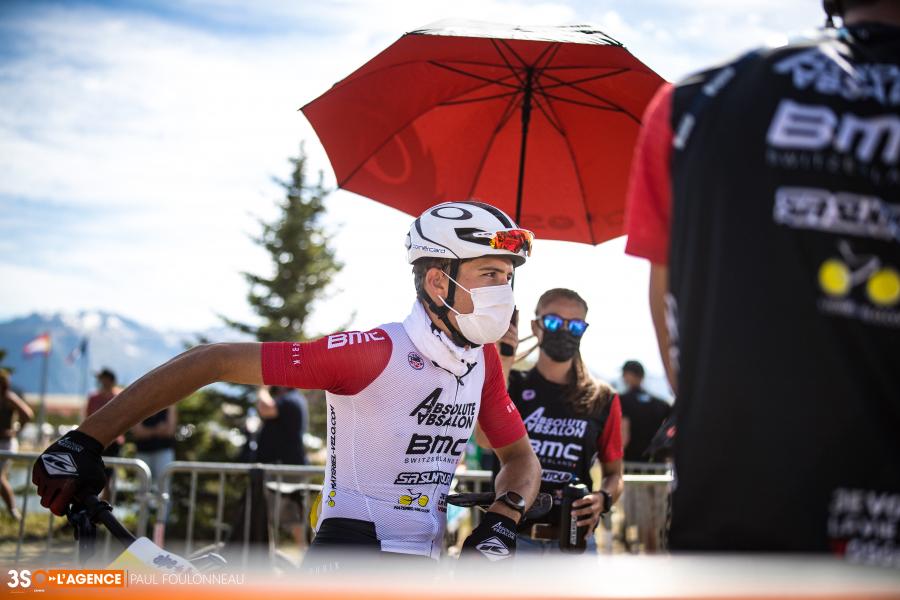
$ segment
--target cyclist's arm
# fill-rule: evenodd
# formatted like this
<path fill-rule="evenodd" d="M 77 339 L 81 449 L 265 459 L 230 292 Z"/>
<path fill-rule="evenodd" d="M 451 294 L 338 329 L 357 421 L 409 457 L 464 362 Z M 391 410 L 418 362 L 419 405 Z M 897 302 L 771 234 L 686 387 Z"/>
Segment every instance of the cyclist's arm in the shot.
<path fill-rule="evenodd" d="M 391 341 L 381 329 L 368 332 L 340 332 L 312 342 L 235 343 L 202 345 L 191 349 L 145 375 L 84 421 L 79 429 L 106 446 L 116 437 L 147 417 L 189 395 L 204 386 L 216 382 L 224 382 L 249 385 L 276 385 L 306 389 L 321 389 L 340 394 L 355 394 L 365 388 L 385 367 L 391 352 Z"/>
<path fill-rule="evenodd" d="M 519 412 L 508 395 L 498 352 L 493 345 L 486 345 L 484 350 L 485 362 L 485 379 L 476 435 L 482 434 L 499 459 L 501 467 L 495 480 L 495 491 L 498 496 L 508 491 L 514 491 L 523 496 L 528 507 L 532 504 L 539 490 L 541 474 L 541 466 L 532 448 Z M 504 504 L 495 503 L 488 509 L 518 521 L 520 515 Z"/>
<path fill-rule="evenodd" d="M 610 408 L 610 412 L 600 436 L 597 444 L 599 461 L 602 469 L 602 479 L 600 488 L 612 496 L 613 504 L 620 497 L 624 489 L 624 446 L 622 436 L 622 414 L 619 396 L 615 394 Z"/>
<path fill-rule="evenodd" d="M 257 385 L 262 383 L 262 375 L 259 343 L 231 343 L 202 345 L 192 348 L 146 374 L 130 385 L 112 400 L 91 415 L 79 426 L 79 430 L 96 439 L 105 447 L 122 434 L 144 419 L 171 405 L 206 385 L 219 381 L 242 384 Z"/>
<path fill-rule="evenodd" d="M 481 428 L 479 424 L 476 424 L 474 434 L 474 438 L 477 445 L 482 448 L 486 449 L 490 449 L 492 448 L 491 444 L 483 430 Z"/>
<path fill-rule="evenodd" d="M 659 350 L 669 383 L 673 391 L 677 392 L 677 371 L 671 360 L 671 346 L 667 318 L 666 299 L 668 292 L 668 266 L 659 264 L 651 264 L 649 286 L 649 300 L 652 320 L 656 334 Z"/>
<path fill-rule="evenodd" d="M 602 470 L 602 477 L 600 489 L 610 494 L 613 504 L 617 501 L 624 489 L 624 478 L 623 447 L 621 433 L 621 408 L 619 399 L 616 394 L 612 400 L 608 417 L 605 423 L 604 428 L 597 440 L 598 457 Z M 598 523 L 603 511 L 604 505 L 603 495 L 596 493 L 592 493 L 574 502 L 572 514 L 577 520 L 577 526 L 587 526 L 592 530 Z"/>
<path fill-rule="evenodd" d="M 669 167 L 671 161 L 672 143 L 671 110 L 673 86 L 664 83 L 649 104 L 642 119 L 643 125 L 636 145 L 628 191 L 626 211 L 627 254 L 649 259 L 651 265 L 649 292 L 651 312 L 660 352 L 672 390 L 676 390 L 676 373 L 670 361 L 670 342 L 666 319 L 666 295 L 668 291 L 668 253 L 671 219 L 671 185 Z"/>
<path fill-rule="evenodd" d="M 33 420 L 34 418 L 34 413 L 28 404 L 19 396 L 15 392 L 9 391 L 7 393 L 7 400 L 12 403 L 14 409 L 19 415 L 20 423 L 23 424 Z"/>
<path fill-rule="evenodd" d="M 494 483 L 496 497 L 508 491 L 513 491 L 523 496 L 527 507 L 531 506 L 535 499 L 539 490 L 541 479 L 541 466 L 526 435 L 512 443 L 494 450 L 500 462 L 501 466 Z M 496 502 L 488 509 L 518 521 L 521 516 L 515 511 L 502 503 Z"/>

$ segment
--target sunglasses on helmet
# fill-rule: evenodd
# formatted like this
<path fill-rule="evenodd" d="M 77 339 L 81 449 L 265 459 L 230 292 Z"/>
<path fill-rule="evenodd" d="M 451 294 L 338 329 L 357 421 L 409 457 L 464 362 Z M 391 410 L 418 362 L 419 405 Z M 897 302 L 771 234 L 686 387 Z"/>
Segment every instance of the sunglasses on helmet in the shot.
<path fill-rule="evenodd" d="M 561 329 L 567 329 L 574 337 L 581 337 L 585 332 L 589 324 L 585 321 L 581 319 L 565 319 L 555 314 L 549 313 L 539 317 L 539 321 L 543 329 L 550 332 L 555 332 Z"/>
<path fill-rule="evenodd" d="M 505 250 L 517 254 L 523 251 L 526 256 L 531 256 L 534 235 L 531 231 L 523 229 L 508 229 L 491 232 L 475 231 L 464 232 L 469 235 L 459 234 L 463 238 L 469 237 L 474 241 L 488 245 L 494 249 Z"/>

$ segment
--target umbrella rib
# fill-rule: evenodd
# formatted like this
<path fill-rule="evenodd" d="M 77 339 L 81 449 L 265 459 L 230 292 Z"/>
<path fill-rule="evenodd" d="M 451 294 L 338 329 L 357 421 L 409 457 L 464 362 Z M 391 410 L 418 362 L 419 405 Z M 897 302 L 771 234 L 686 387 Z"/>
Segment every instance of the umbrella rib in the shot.
<path fill-rule="evenodd" d="M 503 52 L 496 39 L 491 39 L 491 43 L 495 50 L 503 61 L 506 67 L 517 79 L 521 88 L 525 83 L 523 77 L 511 63 Z"/>
<path fill-rule="evenodd" d="M 535 77 L 536 80 L 540 78 L 544 72 L 550 65 L 561 47 L 561 44 L 554 44 L 552 47 L 552 51 L 548 54 L 544 65 L 538 68 Z M 540 61 L 544 55 L 542 54 L 538 59 L 535 64 L 537 65 Z"/>
<path fill-rule="evenodd" d="M 640 118 L 634 115 L 629 111 L 616 103 L 602 96 L 595 94 L 577 86 L 571 86 L 571 89 L 575 90 L 598 101 L 604 102 L 608 105 L 625 114 L 639 124 L 641 123 Z M 565 82 L 549 74 L 545 77 L 559 83 L 565 84 Z M 577 103 L 577 101 L 565 99 L 560 97 L 552 96 L 562 101 Z M 589 104 L 583 104 L 586 106 L 593 106 Z"/>
<path fill-rule="evenodd" d="M 503 45 L 519 62 L 524 68 L 532 67 L 540 62 L 545 55 L 549 51 L 554 47 L 559 45 L 559 43 L 552 43 L 543 49 L 541 53 L 537 58 L 534 63 L 530 65 L 525 61 L 522 58 L 510 45 L 507 40 L 501 39 L 498 42 Z"/>
<path fill-rule="evenodd" d="M 580 79 L 569 81 L 560 81 L 551 85 L 545 86 L 545 89 L 553 89 L 566 86 L 575 87 L 582 83 L 593 81 L 616 76 L 632 70 L 628 68 L 622 68 L 615 71 L 597 75 L 586 77 Z"/>
<path fill-rule="evenodd" d="M 562 125 L 562 122 L 557 115 L 554 111 L 552 117 L 544 107 L 542 102 L 539 101 L 538 96 L 547 97 L 540 89 L 537 89 L 535 94 L 532 99 L 534 103 L 554 129 L 561 135 L 565 135 Z M 549 98 L 547 102 L 549 109 Z"/>
<path fill-rule="evenodd" d="M 516 101 L 518 94 L 510 99 L 494 130 L 494 134 L 491 137 L 479 162 L 472 181 L 468 196 L 470 198 L 474 195 L 474 190 L 479 180 L 488 156 L 498 133 L 499 133 L 511 117 L 515 110 Z"/>
<path fill-rule="evenodd" d="M 553 94 L 545 93 L 544 97 L 558 101 L 599 110 L 604 110 L 612 112 L 619 112 L 624 113 L 633 118 L 635 118 L 619 107 L 614 106 L 594 104 L 589 102 L 571 99 L 558 96 Z"/>
<path fill-rule="evenodd" d="M 564 141 L 570 157 L 576 177 L 581 195 L 581 199 L 584 210 L 585 216 L 588 226 L 588 230 L 591 241 L 591 245 L 596 245 L 597 243 L 594 235 L 592 217 L 587 202 L 587 195 L 584 187 L 584 183 L 576 160 L 574 150 L 571 145 L 569 138 L 567 136 L 563 136 Z"/>
<path fill-rule="evenodd" d="M 445 106 L 458 105 L 479 102 L 489 100 L 504 98 L 517 95 L 522 92 L 514 89 L 513 91 L 487 96 L 462 100 L 456 100 L 446 101 L 436 104 L 439 106 Z"/>
<path fill-rule="evenodd" d="M 537 94 L 534 98 L 537 105 L 541 111 L 560 135 L 566 136 L 562 123 L 562 120 L 556 112 L 552 105 L 550 98 L 543 90 L 539 83 L 538 84 Z M 537 99 L 538 96 L 546 99 L 547 109 L 545 110 L 542 104 Z M 552 117 L 548 114 L 548 110 L 552 113 Z"/>
<path fill-rule="evenodd" d="M 433 61 L 428 61 L 429 64 L 455 73 L 489 83 L 517 90 L 519 87 L 513 84 L 506 83 L 502 80 L 508 78 L 508 76 L 498 80 L 468 72 L 444 63 Z"/>

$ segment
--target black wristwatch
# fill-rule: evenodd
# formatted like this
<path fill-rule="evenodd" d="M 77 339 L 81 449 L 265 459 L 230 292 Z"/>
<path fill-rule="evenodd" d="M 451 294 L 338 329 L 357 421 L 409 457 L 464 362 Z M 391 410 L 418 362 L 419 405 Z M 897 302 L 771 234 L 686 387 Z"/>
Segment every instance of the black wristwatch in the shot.
<path fill-rule="evenodd" d="M 600 514 L 604 515 L 610 512 L 612 507 L 613 503 L 612 497 L 610 493 L 604 490 L 599 490 L 599 494 L 603 497 L 603 502 L 602 509 Z"/>
<path fill-rule="evenodd" d="M 520 516 L 520 518 L 523 517 L 527 507 L 524 498 L 519 494 L 513 491 L 508 491 L 495 499 L 500 502 L 501 502 L 510 508 L 518 512 Z"/>

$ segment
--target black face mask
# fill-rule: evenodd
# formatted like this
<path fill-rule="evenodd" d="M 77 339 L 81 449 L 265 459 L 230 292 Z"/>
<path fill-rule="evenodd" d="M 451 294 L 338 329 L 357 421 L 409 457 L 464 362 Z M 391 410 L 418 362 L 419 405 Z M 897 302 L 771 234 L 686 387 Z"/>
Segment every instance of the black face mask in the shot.
<path fill-rule="evenodd" d="M 564 362 L 573 358 L 579 349 L 581 338 L 573 335 L 567 331 L 561 330 L 554 332 L 546 331 L 545 329 L 540 347 L 547 355 L 550 359 L 556 362 Z"/>

